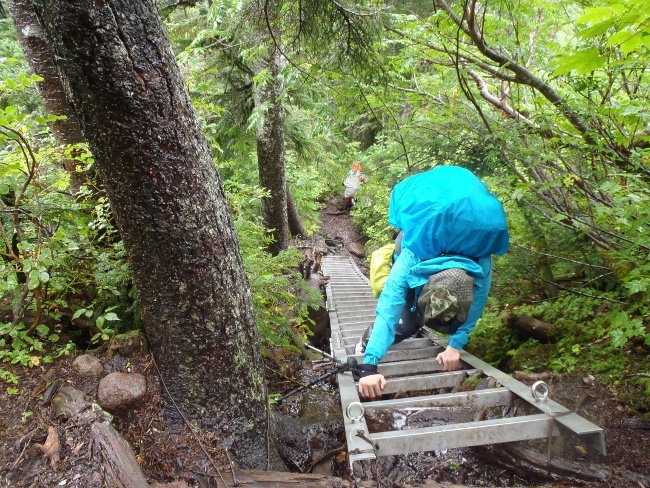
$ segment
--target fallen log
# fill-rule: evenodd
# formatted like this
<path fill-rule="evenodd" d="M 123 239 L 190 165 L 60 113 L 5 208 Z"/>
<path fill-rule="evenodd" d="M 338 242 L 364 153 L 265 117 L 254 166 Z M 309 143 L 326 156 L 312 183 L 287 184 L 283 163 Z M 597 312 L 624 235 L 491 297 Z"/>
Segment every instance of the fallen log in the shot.
<path fill-rule="evenodd" d="M 612 470 L 607 466 L 598 464 L 566 460 L 557 456 L 551 457 L 550 462 L 546 453 L 542 453 L 518 443 L 505 443 L 473 448 L 479 456 L 484 457 L 492 463 L 517 471 L 523 477 L 524 473 L 559 482 L 582 483 L 603 483 L 612 477 Z"/>
<path fill-rule="evenodd" d="M 532 337 L 546 343 L 549 339 L 550 331 L 552 324 L 548 323 L 527 315 L 510 315 L 507 319 L 508 326 L 528 337 Z"/>
<path fill-rule="evenodd" d="M 603 482 L 610 478 L 612 474 L 611 469 L 606 466 L 593 463 L 566 460 L 557 456 L 551 457 L 550 462 L 546 453 L 543 454 L 533 449 L 521 445 L 511 444 L 503 444 L 503 449 L 508 452 L 514 457 L 525 462 L 543 469 L 550 470 L 557 474 L 569 477 L 575 477 L 585 481 L 596 482 Z"/>
<path fill-rule="evenodd" d="M 227 486 L 235 486 L 250 488 L 258 488 L 275 486 L 308 488 L 335 487 L 347 488 L 351 486 L 350 482 L 337 477 L 321 475 L 284 472 L 264 471 L 242 471 L 236 470 L 236 485 L 232 477 L 232 473 L 225 471 L 223 474 L 224 479 Z"/>
<path fill-rule="evenodd" d="M 553 379 L 553 372 L 531 373 L 526 373 L 519 371 L 515 371 L 515 379 L 519 381 L 549 381 Z"/>
<path fill-rule="evenodd" d="M 112 427 L 105 423 L 99 422 L 95 422 L 89 427 L 95 441 L 101 446 L 103 460 L 102 465 L 105 469 L 105 479 L 108 486 L 131 488 L 150 488 L 130 446 L 126 440 Z"/>
<path fill-rule="evenodd" d="M 83 424 L 90 425 L 90 434 L 100 447 L 107 486 L 118 488 L 150 488 L 143 473 L 128 442 L 109 424 L 112 416 L 95 403 L 89 400 L 83 392 L 68 386 L 62 386 L 52 398 L 52 405 L 55 410 L 56 414 L 75 421 L 84 420 Z"/>
<path fill-rule="evenodd" d="M 338 477 L 321 475 L 283 472 L 259 471 L 236 471 L 236 479 L 238 483 L 235 485 L 231 473 L 225 471 L 223 474 L 226 485 L 230 487 L 235 486 L 247 488 L 265 488 L 278 487 L 289 488 L 293 487 L 308 488 L 354 488 L 375 488 L 379 485 L 376 480 L 349 481 Z M 431 480 L 427 480 L 421 484 L 415 486 L 407 485 L 403 485 L 402 488 L 429 487 L 433 488 L 443 486 Z M 458 485 L 443 485 L 447 488 L 459 488 Z"/>

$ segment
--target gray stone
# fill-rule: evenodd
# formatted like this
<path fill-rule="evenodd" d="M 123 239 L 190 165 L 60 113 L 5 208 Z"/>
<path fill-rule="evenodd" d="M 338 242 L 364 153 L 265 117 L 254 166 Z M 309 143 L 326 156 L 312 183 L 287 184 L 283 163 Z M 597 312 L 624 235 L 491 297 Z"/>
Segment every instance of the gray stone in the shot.
<path fill-rule="evenodd" d="M 87 354 L 82 355 L 77 357 L 72 364 L 73 368 L 82 376 L 87 377 L 95 377 L 101 375 L 103 371 L 103 365 L 99 359 L 91 355 Z"/>
<path fill-rule="evenodd" d="M 143 375 L 136 373 L 131 373 L 113 372 L 102 379 L 99 384 L 97 395 L 98 402 L 104 409 L 116 411 L 131 405 L 143 397 L 146 392 L 146 379 Z"/>
<path fill-rule="evenodd" d="M 365 247 L 365 246 L 356 242 L 353 242 L 348 245 L 349 252 L 353 255 L 357 257 L 362 258 L 366 256 Z"/>

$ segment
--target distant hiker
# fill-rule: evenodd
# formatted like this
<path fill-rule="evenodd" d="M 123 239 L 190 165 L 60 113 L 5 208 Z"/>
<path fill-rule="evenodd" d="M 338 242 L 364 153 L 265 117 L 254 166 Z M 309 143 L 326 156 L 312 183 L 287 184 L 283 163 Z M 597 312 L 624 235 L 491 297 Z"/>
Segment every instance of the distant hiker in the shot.
<path fill-rule="evenodd" d="M 352 208 L 354 204 L 353 198 L 362 184 L 367 183 L 367 177 L 358 161 L 354 161 L 349 172 L 343 182 L 345 189 L 344 195 L 345 201 L 345 209 L 348 210 Z"/>
<path fill-rule="evenodd" d="M 354 350 L 358 354 L 364 353 L 363 364 L 359 366 L 359 393 L 363 398 L 378 399 L 386 383 L 384 376 L 377 373 L 377 366 L 391 345 L 414 335 L 424 323 L 450 335 L 447 348 L 435 358 L 448 371 L 459 369 L 460 353 L 483 310 L 491 284 L 491 256 L 507 252 L 509 238 L 505 214 L 502 205 L 473 173 L 466 169 L 454 166 L 440 166 L 426 172 L 409 177 L 395 186 L 391 195 L 389 207 L 389 223 L 401 231 L 396 241 L 395 252 L 396 258 L 378 300 L 374 324 L 364 334 Z"/>

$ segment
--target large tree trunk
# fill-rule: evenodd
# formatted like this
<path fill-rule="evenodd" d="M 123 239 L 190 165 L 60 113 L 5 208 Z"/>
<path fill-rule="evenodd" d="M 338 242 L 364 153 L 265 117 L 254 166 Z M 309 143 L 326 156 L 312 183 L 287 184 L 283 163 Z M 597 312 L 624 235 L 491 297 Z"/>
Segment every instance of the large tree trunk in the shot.
<path fill-rule="evenodd" d="M 284 131 L 284 112 L 281 97 L 284 87 L 281 71 L 284 61 L 277 49 L 272 48 L 265 67 L 270 70 L 273 79 L 254 90 L 254 97 L 256 108 L 267 106 L 263 122 L 257 126 L 256 133 L 259 176 L 260 186 L 269 192 L 269 197 L 262 200 L 262 212 L 265 228 L 270 230 L 275 241 L 269 245 L 268 251 L 274 255 L 287 248 L 289 236 L 287 210 Z"/>
<path fill-rule="evenodd" d="M 32 72 L 43 78 L 37 85 L 40 98 L 47 113 L 53 115 L 64 115 L 68 118 L 48 123 L 58 144 L 65 145 L 70 145 L 84 142 L 83 135 L 77 118 L 72 107 L 66 97 L 63 84 L 54 60 L 54 54 L 49 45 L 41 28 L 31 0 L 8 0 L 7 4 L 16 29 L 17 37 Z M 74 191 L 78 191 L 83 181 L 80 173 L 75 171 L 76 162 L 67 158 L 63 163 L 70 176 L 70 186 Z"/>
<path fill-rule="evenodd" d="M 287 211 L 288 223 L 290 234 L 293 237 L 301 236 L 306 237 L 307 233 L 301 218 L 298 212 L 290 190 L 287 185 L 286 191 L 287 201 Z"/>
<path fill-rule="evenodd" d="M 86 138 L 95 156 L 131 263 L 143 315 L 145 331 L 165 385 L 182 414 L 198 425 L 233 441 L 230 449 L 239 465 L 247 470 L 267 466 L 268 406 L 263 367 L 249 286 L 245 275 L 241 255 L 218 172 L 211 159 L 207 142 L 201 131 L 153 0 L 79 0 L 71 1 L 32 0 L 51 47 Z M 172 405 L 168 409 L 170 422 L 182 422 Z"/>

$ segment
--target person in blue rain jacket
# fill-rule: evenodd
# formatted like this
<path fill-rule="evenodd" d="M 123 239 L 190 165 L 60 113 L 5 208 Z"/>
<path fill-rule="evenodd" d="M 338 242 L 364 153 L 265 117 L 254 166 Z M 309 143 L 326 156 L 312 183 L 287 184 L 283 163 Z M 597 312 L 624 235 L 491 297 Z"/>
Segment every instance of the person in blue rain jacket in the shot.
<path fill-rule="evenodd" d="M 492 273 L 491 256 L 503 254 L 508 250 L 508 235 L 506 217 L 501 203 L 471 171 L 457 166 L 440 166 L 410 177 L 397 184 L 392 191 L 389 206 L 389 223 L 401 231 L 400 241 L 396 247 L 397 256 L 378 300 L 374 324 L 357 346 L 356 352 L 364 352 L 363 364 L 359 365 L 359 392 L 362 397 L 371 399 L 379 398 L 387 380 L 377 372 L 377 366 L 391 345 L 415 334 L 422 324 L 416 309 L 418 296 L 430 276 L 441 277 L 449 272 L 459 273 L 470 278 L 470 302 L 463 314 L 458 310 L 447 348 L 435 358 L 445 371 L 459 369 L 460 353 L 483 310 L 489 293 Z M 444 288 L 444 292 L 456 292 L 453 284 Z"/>

